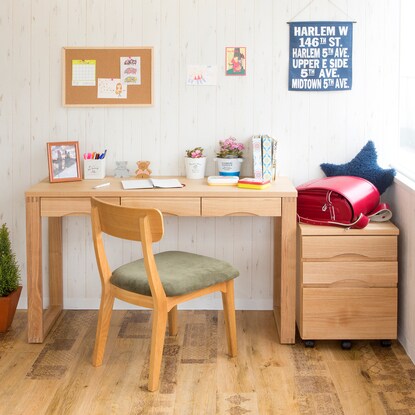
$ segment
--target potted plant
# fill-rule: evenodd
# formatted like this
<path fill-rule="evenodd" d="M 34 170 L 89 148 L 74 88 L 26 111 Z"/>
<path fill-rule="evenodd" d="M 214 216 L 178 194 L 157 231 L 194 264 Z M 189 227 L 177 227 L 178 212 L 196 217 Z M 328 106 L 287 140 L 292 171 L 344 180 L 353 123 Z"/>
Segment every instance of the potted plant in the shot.
<path fill-rule="evenodd" d="M 19 285 L 20 281 L 20 270 L 16 260 L 15 254 L 12 252 L 9 231 L 5 223 L 3 224 L 0 230 L 0 332 L 6 332 L 12 323 L 20 296 L 22 287 Z"/>
<path fill-rule="evenodd" d="M 239 176 L 240 170 L 241 165 L 243 161 L 243 151 L 245 148 L 243 144 L 237 141 L 237 139 L 233 137 L 230 137 L 225 140 L 219 142 L 219 151 L 216 152 L 217 158 L 215 159 L 217 162 L 219 174 L 225 176 Z"/>
<path fill-rule="evenodd" d="M 197 147 L 186 151 L 185 159 L 186 177 L 190 179 L 200 179 L 204 178 L 205 174 L 206 162 L 206 158 L 203 154 L 204 149 L 201 147 Z"/>

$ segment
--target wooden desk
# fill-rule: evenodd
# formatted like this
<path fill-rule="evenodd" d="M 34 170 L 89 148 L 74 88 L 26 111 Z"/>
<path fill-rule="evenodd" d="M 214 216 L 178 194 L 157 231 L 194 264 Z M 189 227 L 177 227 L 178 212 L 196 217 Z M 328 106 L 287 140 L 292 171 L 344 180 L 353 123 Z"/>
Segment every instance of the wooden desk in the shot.
<path fill-rule="evenodd" d="M 62 217 L 72 215 L 90 215 L 90 196 L 96 196 L 109 202 L 125 206 L 152 207 L 158 208 L 166 215 L 216 217 L 225 216 L 261 216 L 274 217 L 274 236 L 275 240 L 273 309 L 281 343 L 291 344 L 295 342 L 295 300 L 296 278 L 296 190 L 287 178 L 279 177 L 269 188 L 262 190 L 242 189 L 232 186 L 208 186 L 206 179 L 196 180 L 179 179 L 187 186 L 181 189 L 165 189 L 123 190 L 119 178 L 105 178 L 111 185 L 98 189 L 93 189 L 94 185 L 103 181 L 89 180 L 65 183 L 49 183 L 46 179 L 26 191 L 26 233 L 27 255 L 28 319 L 28 342 L 33 343 L 41 343 L 58 317 L 63 307 L 62 234 Z M 50 304 L 47 310 L 43 310 L 42 265 L 42 217 L 48 217 L 49 259 L 49 286 Z"/>

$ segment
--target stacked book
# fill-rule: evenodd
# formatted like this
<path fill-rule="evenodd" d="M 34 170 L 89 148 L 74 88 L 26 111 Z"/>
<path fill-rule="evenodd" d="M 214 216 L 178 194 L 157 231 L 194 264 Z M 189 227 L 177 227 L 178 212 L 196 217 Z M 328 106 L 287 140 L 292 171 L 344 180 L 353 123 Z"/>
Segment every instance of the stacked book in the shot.
<path fill-rule="evenodd" d="M 275 180 L 276 174 L 277 143 L 277 140 L 267 135 L 257 135 L 252 137 L 253 159 L 254 178 L 257 179 L 271 180 Z"/>
<path fill-rule="evenodd" d="M 251 178 L 242 178 L 244 179 L 239 179 L 237 186 L 241 188 L 257 189 L 259 190 L 264 189 L 270 186 L 270 180 L 259 179 Z"/>

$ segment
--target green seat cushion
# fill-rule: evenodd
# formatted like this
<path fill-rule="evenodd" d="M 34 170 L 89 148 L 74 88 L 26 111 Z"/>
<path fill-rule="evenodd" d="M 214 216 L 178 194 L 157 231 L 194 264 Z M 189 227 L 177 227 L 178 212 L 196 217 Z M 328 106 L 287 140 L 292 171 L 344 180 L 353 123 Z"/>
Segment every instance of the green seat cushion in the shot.
<path fill-rule="evenodd" d="M 154 255 L 161 282 L 168 297 L 181 295 L 233 279 L 239 275 L 238 271 L 228 263 L 214 258 L 180 251 L 168 251 Z M 151 295 L 150 287 L 148 281 L 143 258 L 121 266 L 114 271 L 110 279 L 111 283 L 116 286 L 125 290 L 149 296 Z"/>

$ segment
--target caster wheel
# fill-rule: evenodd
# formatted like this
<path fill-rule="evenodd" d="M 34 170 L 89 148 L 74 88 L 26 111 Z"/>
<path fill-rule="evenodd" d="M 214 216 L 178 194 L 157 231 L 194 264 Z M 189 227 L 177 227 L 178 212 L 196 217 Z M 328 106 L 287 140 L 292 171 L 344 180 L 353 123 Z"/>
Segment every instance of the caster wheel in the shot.
<path fill-rule="evenodd" d="M 392 341 L 390 340 L 381 340 L 380 343 L 382 347 L 391 347 L 392 343 Z"/>
<path fill-rule="evenodd" d="M 305 340 L 304 343 L 306 348 L 314 348 L 315 344 L 314 340 Z"/>
<path fill-rule="evenodd" d="M 344 341 L 341 341 L 341 346 L 343 350 L 350 350 L 352 348 L 352 344 L 351 341 L 346 340 L 342 340 Z"/>

